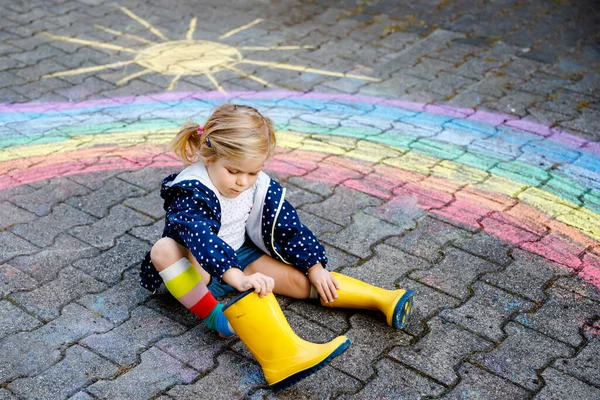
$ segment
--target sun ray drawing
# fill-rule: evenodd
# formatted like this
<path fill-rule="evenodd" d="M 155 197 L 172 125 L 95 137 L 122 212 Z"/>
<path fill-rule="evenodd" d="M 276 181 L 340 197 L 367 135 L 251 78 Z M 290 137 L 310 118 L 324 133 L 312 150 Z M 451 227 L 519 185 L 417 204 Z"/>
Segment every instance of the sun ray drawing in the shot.
<path fill-rule="evenodd" d="M 116 36 L 130 39 L 147 46 L 139 49 L 114 44 L 63 36 L 45 32 L 48 37 L 60 41 L 134 54 L 133 59 L 95 66 L 80 68 L 47 74 L 41 78 L 47 78 L 77 75 L 122 67 L 133 64 L 138 65 L 141 69 L 119 80 L 116 84 L 120 86 L 138 77 L 152 73 L 171 76 L 171 81 L 166 90 L 171 91 L 182 77 L 193 75 L 204 75 L 219 92 L 227 93 L 217 78 L 220 71 L 230 71 L 244 78 L 250 79 L 270 88 L 273 84 L 255 75 L 245 72 L 241 66 L 246 65 L 318 74 L 341 78 L 348 78 L 376 82 L 381 80 L 369 76 L 345 73 L 313 68 L 307 66 L 245 58 L 241 51 L 280 51 L 306 49 L 313 49 L 315 46 L 243 46 L 238 48 L 219 41 L 199 40 L 194 38 L 198 17 L 191 18 L 184 40 L 172 40 L 152 24 L 125 7 L 117 6 L 121 11 L 133 20 L 141 25 L 162 41 L 153 41 L 99 25 L 94 25 L 97 29 L 110 33 Z M 231 30 L 219 36 L 219 40 L 225 40 L 264 21 L 259 18 L 247 24 Z"/>

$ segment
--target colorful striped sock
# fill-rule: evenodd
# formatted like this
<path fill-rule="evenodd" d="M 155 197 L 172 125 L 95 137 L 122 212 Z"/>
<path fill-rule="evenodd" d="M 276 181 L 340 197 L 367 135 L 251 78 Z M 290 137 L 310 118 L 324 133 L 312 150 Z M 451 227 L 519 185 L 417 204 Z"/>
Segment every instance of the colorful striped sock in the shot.
<path fill-rule="evenodd" d="M 225 336 L 232 336 L 234 332 L 222 312 L 222 307 L 217 301 L 204 283 L 200 274 L 192 264 L 186 258 L 182 258 L 174 264 L 159 272 L 169 292 L 182 304 L 193 313 L 202 319 L 210 329 L 215 330 Z"/>

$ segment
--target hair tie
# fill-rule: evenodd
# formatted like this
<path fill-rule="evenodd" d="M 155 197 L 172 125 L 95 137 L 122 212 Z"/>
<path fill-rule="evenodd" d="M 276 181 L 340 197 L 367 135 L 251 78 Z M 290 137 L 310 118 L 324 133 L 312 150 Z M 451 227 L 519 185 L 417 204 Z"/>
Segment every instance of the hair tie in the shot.
<path fill-rule="evenodd" d="M 197 133 L 198 135 L 202 135 L 204 131 L 204 126 L 200 125 L 199 125 L 197 129 Z"/>
<path fill-rule="evenodd" d="M 206 140 L 205 142 L 207 147 L 212 147 L 209 137 L 207 135 Z"/>

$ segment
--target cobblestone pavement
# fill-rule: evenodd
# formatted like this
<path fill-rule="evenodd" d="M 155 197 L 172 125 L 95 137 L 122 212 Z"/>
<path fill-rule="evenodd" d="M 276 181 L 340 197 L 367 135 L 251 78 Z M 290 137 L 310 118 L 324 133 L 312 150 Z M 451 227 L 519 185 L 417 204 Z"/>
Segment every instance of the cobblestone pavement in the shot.
<path fill-rule="evenodd" d="M 600 128 L 599 5 L 592 1 L 448 0 L 400 1 L 272 1 L 62 0 L 2 1 L 0 20 L 0 399 L 187 399 L 196 398 L 369 399 L 600 399 Z M 321 343 L 343 333 L 353 341 L 349 349 L 325 368 L 281 394 L 267 389 L 259 366 L 238 340 L 219 340 L 163 290 L 153 296 L 138 286 L 138 263 L 161 232 L 163 213 L 158 191 L 161 178 L 182 168 L 167 146 L 178 126 L 189 117 L 201 122 L 215 105 L 228 101 L 254 105 L 275 121 L 280 148 L 266 170 L 287 186 L 290 200 L 327 248 L 333 269 L 386 288 L 408 287 L 418 291 L 415 314 L 407 328 L 394 332 L 377 312 L 326 309 L 309 302 L 279 298 L 292 327 L 304 338 Z"/>

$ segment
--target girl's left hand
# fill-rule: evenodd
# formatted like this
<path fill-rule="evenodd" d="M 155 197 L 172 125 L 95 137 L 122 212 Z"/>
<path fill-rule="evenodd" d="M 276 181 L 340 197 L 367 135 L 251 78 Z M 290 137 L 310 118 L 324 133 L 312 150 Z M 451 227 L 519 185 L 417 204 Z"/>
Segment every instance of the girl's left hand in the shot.
<path fill-rule="evenodd" d="M 317 290 L 321 299 L 326 303 L 333 302 L 337 297 L 337 291 L 340 287 L 339 284 L 330 272 L 324 269 L 322 265 L 319 263 L 309 269 L 308 273 L 308 277 L 311 283 Z"/>

